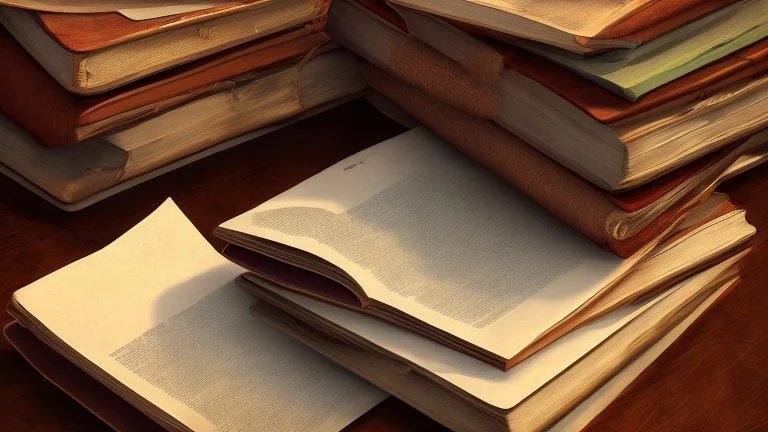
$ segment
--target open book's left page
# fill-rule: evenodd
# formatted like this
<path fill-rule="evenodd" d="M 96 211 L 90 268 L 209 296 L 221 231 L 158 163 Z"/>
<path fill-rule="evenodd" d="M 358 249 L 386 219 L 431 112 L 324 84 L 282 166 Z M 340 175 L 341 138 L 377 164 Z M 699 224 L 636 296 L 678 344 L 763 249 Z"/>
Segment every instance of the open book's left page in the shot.
<path fill-rule="evenodd" d="M 243 270 L 221 257 L 206 241 L 172 201 L 168 200 L 154 213 L 107 247 L 51 274 L 16 292 L 13 299 L 15 306 L 47 333 L 52 334 L 94 366 L 95 374 L 115 380 L 171 418 L 184 429 L 199 431 L 227 430 L 272 431 L 316 430 L 337 431 L 380 402 L 386 395 L 290 338 L 251 317 L 249 311 L 252 299 L 232 282 Z"/>

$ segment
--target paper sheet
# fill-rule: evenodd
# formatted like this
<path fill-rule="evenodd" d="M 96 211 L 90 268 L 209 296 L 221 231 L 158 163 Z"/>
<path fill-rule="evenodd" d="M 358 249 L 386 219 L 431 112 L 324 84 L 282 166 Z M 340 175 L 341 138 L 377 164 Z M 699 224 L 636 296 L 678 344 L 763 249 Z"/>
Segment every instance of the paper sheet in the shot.
<path fill-rule="evenodd" d="M 216 3 L 197 3 L 187 4 L 181 3 L 176 5 L 151 7 L 119 9 L 117 12 L 132 20 L 138 21 L 151 19 L 174 15 L 202 10 L 216 6 Z"/>
<path fill-rule="evenodd" d="M 192 430 L 199 431 L 227 430 L 272 431 L 316 430 L 337 431 L 384 399 L 383 393 L 285 335 L 250 316 L 249 309 L 254 300 L 233 284 L 242 269 L 221 257 L 206 241 L 172 201 L 168 200 L 154 213 L 107 247 L 51 274 L 16 292 L 13 299 L 55 335 L 94 364 Z"/>

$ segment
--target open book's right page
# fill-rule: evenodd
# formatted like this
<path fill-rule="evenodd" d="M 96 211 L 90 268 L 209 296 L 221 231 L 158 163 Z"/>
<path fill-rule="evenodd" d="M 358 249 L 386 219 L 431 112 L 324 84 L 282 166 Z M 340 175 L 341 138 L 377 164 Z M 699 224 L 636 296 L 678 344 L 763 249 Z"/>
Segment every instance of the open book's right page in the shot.
<path fill-rule="evenodd" d="M 223 224 L 224 228 L 281 243 L 310 253 L 344 270 L 374 299 L 507 359 L 514 355 L 610 283 L 629 263 L 603 250 L 541 208 L 507 184 L 424 129 L 416 129 L 358 153 L 253 210 Z"/>

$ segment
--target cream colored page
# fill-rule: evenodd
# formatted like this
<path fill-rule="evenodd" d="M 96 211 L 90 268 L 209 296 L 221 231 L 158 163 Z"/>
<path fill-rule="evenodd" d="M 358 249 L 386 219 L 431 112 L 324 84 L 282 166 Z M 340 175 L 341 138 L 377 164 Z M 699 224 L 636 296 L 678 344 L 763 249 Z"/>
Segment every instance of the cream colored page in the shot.
<path fill-rule="evenodd" d="M 734 262 L 727 261 L 673 287 L 645 303 L 633 305 L 611 313 L 579 329 L 569 333 L 506 372 L 474 358 L 460 353 L 424 337 L 377 319 L 318 301 L 288 291 L 266 286 L 273 291 L 315 314 L 426 371 L 437 378 L 455 386 L 485 403 L 504 409 L 511 409 L 623 327 L 642 314 L 669 310 L 684 302 L 708 284 Z"/>
<path fill-rule="evenodd" d="M 98 367 L 194 431 L 237 430 L 259 431 L 338 430 L 382 400 L 384 395 L 361 380 L 268 326 L 248 316 L 253 299 L 236 287 L 233 281 L 243 270 L 221 257 L 194 228 L 172 201 L 168 200 L 150 216 L 106 248 L 57 271 L 18 291 L 14 296 L 15 300 L 55 335 Z"/>
<path fill-rule="evenodd" d="M 144 7 L 128 8 L 118 10 L 117 12 L 132 20 L 137 21 L 145 20 L 192 12 L 207 9 L 216 6 L 216 3 L 191 3 L 187 4 L 183 3 L 167 6 Z"/>
<path fill-rule="evenodd" d="M 569 33 L 582 36 L 593 36 L 649 2 L 649 0 L 468 0 L 468 2 L 494 9 Z M 395 0 L 395 3 L 412 6 L 417 9 L 427 8 L 441 13 L 454 10 L 451 6 L 461 4 L 462 0 L 447 3 L 443 1 L 429 0 L 418 1 L 410 0 Z M 458 15 L 463 14 L 457 9 L 453 14 Z M 481 9 L 477 13 L 484 13 Z"/>
<path fill-rule="evenodd" d="M 426 129 L 417 129 L 358 153 L 251 211 L 221 225 L 225 228 L 276 241 L 308 252 L 338 266 L 354 278 L 370 297 L 504 357 L 510 358 L 600 290 L 613 278 L 623 261 L 590 242 L 498 178 L 448 146 Z"/>

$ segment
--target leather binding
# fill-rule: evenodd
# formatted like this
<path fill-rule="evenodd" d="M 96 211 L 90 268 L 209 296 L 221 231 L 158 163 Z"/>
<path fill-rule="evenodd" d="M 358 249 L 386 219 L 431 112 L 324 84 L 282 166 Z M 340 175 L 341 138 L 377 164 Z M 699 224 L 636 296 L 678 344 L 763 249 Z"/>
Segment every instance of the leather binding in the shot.
<path fill-rule="evenodd" d="M 599 188 L 538 151 L 491 121 L 474 117 L 441 102 L 369 64 L 361 62 L 360 69 L 367 82 L 372 88 L 434 131 L 448 142 L 504 179 L 559 218 L 600 246 L 623 258 L 631 256 L 690 210 L 709 196 L 718 182 L 723 180 L 719 176 L 739 156 L 737 148 L 744 140 L 734 143 L 719 151 L 670 173 L 640 188 L 623 193 L 613 194 Z M 618 236 L 611 227 L 611 222 L 655 204 L 663 195 L 705 170 L 711 173 L 698 178 L 690 191 L 675 201 L 663 212 L 630 237 Z"/>
<path fill-rule="evenodd" d="M 196 98 L 219 91 L 234 84 L 231 78 L 258 69 L 265 69 L 303 57 L 311 51 L 328 42 L 330 38 L 315 26 L 307 26 L 246 44 L 198 61 L 151 76 L 129 85 L 100 95 L 84 96 L 71 93 L 60 86 L 4 29 L 0 28 L 0 59 L 14 66 L 4 68 L 4 79 L 0 81 L 0 110 L 44 145 L 51 147 L 73 145 L 93 136 L 155 115 Z"/>

